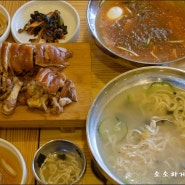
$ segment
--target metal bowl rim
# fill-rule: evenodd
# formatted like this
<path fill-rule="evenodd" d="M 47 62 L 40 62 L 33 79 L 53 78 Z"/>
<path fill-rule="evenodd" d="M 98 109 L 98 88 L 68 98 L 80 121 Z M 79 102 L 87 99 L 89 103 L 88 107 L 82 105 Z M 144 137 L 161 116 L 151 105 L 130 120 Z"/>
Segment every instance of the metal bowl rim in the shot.
<path fill-rule="evenodd" d="M 182 60 L 185 59 L 185 56 L 173 60 L 160 62 L 149 62 L 145 61 L 145 62 L 138 60 L 134 60 L 129 58 L 124 57 L 113 51 L 104 44 L 98 36 L 96 32 L 96 27 L 97 26 L 93 25 L 94 27 L 94 28 L 92 27 L 90 19 L 92 17 L 90 11 L 92 3 L 93 2 L 99 2 L 99 3 L 104 0 L 89 0 L 86 11 L 86 14 L 88 26 L 92 35 L 98 44 L 100 48 L 101 49 L 105 51 L 107 53 L 108 51 L 108 55 L 109 55 L 116 59 L 114 60 L 119 60 L 119 62 L 122 66 L 127 61 L 128 62 L 130 62 L 134 64 L 142 65 L 146 65 L 163 66 L 167 66 L 171 64 Z M 93 19 L 94 19 L 94 23 L 95 24 L 96 20 L 96 16 L 94 16 Z M 123 60 L 127 60 L 125 61 Z M 120 61 L 121 60 L 123 61 Z"/>
<path fill-rule="evenodd" d="M 96 129 L 96 123 L 92 123 L 90 120 L 91 116 L 92 113 L 93 115 L 93 111 L 96 104 L 99 100 L 99 99 L 102 95 L 114 82 L 119 81 L 119 79 L 123 79 L 122 78 L 135 73 L 144 71 L 147 72 L 155 70 L 163 71 L 176 72 L 182 74 L 180 75 L 185 75 L 185 71 L 184 70 L 172 67 L 160 66 L 146 66 L 148 67 L 143 67 L 134 69 L 121 74 L 109 81 L 99 92 L 92 103 L 90 108 L 88 112 L 86 123 L 86 132 L 88 145 L 90 149 L 90 151 L 99 168 L 105 176 L 115 183 L 122 184 L 124 184 L 124 182 L 118 181 L 120 180 L 116 178 L 115 175 L 110 172 L 110 173 L 104 170 L 107 169 L 108 169 L 106 165 L 101 163 L 102 159 L 101 156 L 97 156 L 97 153 L 100 151 L 96 151 L 97 146 L 95 146 L 94 141 L 94 139 L 92 138 L 90 133 L 96 133 L 96 131 L 92 131 L 92 129 L 90 132 L 90 125 L 94 124 L 93 129 L 94 130 Z M 184 85 L 185 83 L 185 79 L 183 79 L 184 81 Z M 93 136 L 95 137 L 94 134 Z M 165 77 L 165 74 L 164 75 Z"/>

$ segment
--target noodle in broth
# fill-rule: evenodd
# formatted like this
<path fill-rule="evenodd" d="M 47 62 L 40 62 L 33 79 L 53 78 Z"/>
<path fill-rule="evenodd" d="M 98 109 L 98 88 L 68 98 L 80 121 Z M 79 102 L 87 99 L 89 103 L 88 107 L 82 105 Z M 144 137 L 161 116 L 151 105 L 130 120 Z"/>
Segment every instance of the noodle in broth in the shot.
<path fill-rule="evenodd" d="M 156 82 L 150 85 L 138 86 L 125 91 L 117 96 L 114 100 L 110 101 L 105 107 L 101 113 L 98 136 L 100 140 L 99 147 L 102 156 L 110 170 L 123 182 L 134 184 L 181 184 L 185 182 L 185 131 L 185 92 L 172 86 L 171 84 L 164 82 Z M 173 122 L 156 122 L 155 118 L 168 118 Z"/>
<path fill-rule="evenodd" d="M 76 181 L 80 174 L 82 170 L 82 165 L 79 157 L 73 153 L 71 152 L 72 153 L 67 152 L 69 153 L 59 153 L 61 154 L 55 153 L 49 154 L 42 165 L 40 169 L 40 173 L 41 179 L 49 184 L 71 184 L 75 181 Z"/>

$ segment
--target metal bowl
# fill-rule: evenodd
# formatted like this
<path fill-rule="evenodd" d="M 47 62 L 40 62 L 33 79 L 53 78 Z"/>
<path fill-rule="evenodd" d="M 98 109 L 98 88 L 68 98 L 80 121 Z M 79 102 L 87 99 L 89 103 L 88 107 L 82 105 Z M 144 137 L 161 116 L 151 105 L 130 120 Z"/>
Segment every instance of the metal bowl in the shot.
<path fill-rule="evenodd" d="M 117 53 L 113 51 L 107 46 L 102 42 L 101 38 L 99 38 L 98 32 L 96 26 L 96 18 L 99 11 L 102 3 L 107 0 L 89 0 L 89 2 L 87 8 L 86 15 L 89 29 L 91 34 L 94 39 L 96 45 L 106 54 L 112 57 L 113 61 L 118 63 L 124 66 L 128 63 L 137 67 L 143 67 L 147 65 L 158 66 L 168 66 L 172 63 L 174 63 L 178 61 L 181 61 L 185 59 L 185 56 L 175 59 L 176 60 L 166 61 L 161 62 L 159 61 L 154 62 L 146 61 L 142 61 L 135 59 L 129 59 L 126 57 L 122 56 Z"/>
<path fill-rule="evenodd" d="M 124 184 L 124 182 L 119 179 L 114 173 L 114 172 L 110 170 L 106 163 L 105 159 L 101 153 L 98 143 L 99 143 L 98 130 L 100 122 L 99 118 L 103 109 L 104 109 L 108 102 L 115 98 L 119 94 L 130 88 L 138 85 L 147 84 L 158 81 L 166 82 L 170 83 L 174 86 L 185 90 L 185 71 L 176 68 L 161 66 L 149 66 L 145 67 L 141 67 L 127 72 L 120 75 L 109 82 L 99 93 L 92 104 L 88 114 L 86 125 L 86 132 L 88 144 L 94 160 L 97 165 L 99 170 L 110 182 L 120 184 Z"/>
<path fill-rule="evenodd" d="M 57 139 L 59 140 L 52 140 L 48 142 L 43 145 L 36 151 L 32 164 L 33 174 L 34 172 L 35 177 L 38 181 L 39 183 L 44 184 L 51 184 L 48 182 L 44 181 L 41 174 L 40 173 L 40 169 L 45 162 L 46 158 L 50 155 L 60 155 L 59 158 L 64 161 L 67 159 L 67 155 L 71 153 L 74 157 L 75 155 L 75 160 L 78 159 L 81 165 L 81 170 L 79 173 L 78 177 L 72 182 L 69 184 L 74 184 L 78 182 L 83 176 L 85 172 L 86 168 L 86 159 L 84 154 L 82 150 L 74 143 L 70 141 L 66 140 L 61 140 Z M 64 170 L 62 166 L 61 170 Z M 71 175 L 69 170 L 69 176 Z M 54 183 L 57 184 L 59 183 Z"/>

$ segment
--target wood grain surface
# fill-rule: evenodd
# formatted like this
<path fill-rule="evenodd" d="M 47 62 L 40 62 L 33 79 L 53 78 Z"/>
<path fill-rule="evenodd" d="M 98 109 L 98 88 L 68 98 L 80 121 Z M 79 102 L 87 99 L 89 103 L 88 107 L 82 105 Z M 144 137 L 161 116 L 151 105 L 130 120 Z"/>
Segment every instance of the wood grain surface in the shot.
<path fill-rule="evenodd" d="M 23 156 L 25 160 L 27 167 L 27 180 L 26 184 L 30 185 L 34 184 L 38 184 L 33 174 L 32 167 L 32 163 L 33 157 L 37 149 L 43 144 L 47 141 L 52 139 L 59 138 L 63 138 L 71 140 L 77 143 L 84 152 L 87 160 L 87 167 L 85 175 L 79 183 L 82 184 L 103 184 L 93 173 L 90 165 L 92 158 L 88 146 L 86 138 L 85 126 L 78 129 L 75 128 L 79 124 L 85 125 L 81 121 L 77 121 L 74 129 L 60 128 L 13 128 L 0 128 L 0 137 L 5 139 L 9 141 L 13 144 L 19 149 Z M 91 89 L 92 97 L 95 97 L 98 92 L 104 85 L 107 82 L 112 78 L 116 76 L 120 73 L 120 66 L 116 64 L 112 63 L 112 59 L 108 57 L 96 47 L 92 38 L 89 31 L 86 20 L 86 9 L 88 2 L 84 0 L 76 1 L 77 0 L 71 1 L 67 1 L 74 6 L 78 12 L 81 20 L 80 31 L 78 38 L 76 42 L 81 43 L 90 43 L 91 63 Z M 0 4 L 4 5 L 9 12 L 11 17 L 19 7 L 29 1 L 24 1 L 20 0 L 16 1 L 2 0 L 4 1 L 0 1 Z M 7 41 L 14 42 L 12 35 L 10 34 Z M 82 51 L 83 55 L 86 51 Z M 68 124 L 65 121 L 64 124 Z M 113 69 L 116 67 L 116 70 Z"/>
<path fill-rule="evenodd" d="M 35 179 L 32 170 L 32 161 L 34 154 L 38 148 L 46 142 L 53 139 L 67 139 L 73 141 L 78 144 L 80 148 L 84 151 L 87 161 L 87 167 L 86 172 L 79 184 L 90 184 L 88 185 L 97 184 L 103 184 L 93 173 L 90 165 L 92 158 L 88 145 L 86 137 L 86 132 L 85 127 L 78 127 L 78 123 L 84 125 L 84 121 L 79 121 L 77 120 L 74 128 L 71 127 L 59 128 L 4 128 L 0 129 L 0 137 L 6 139 L 14 144 L 22 153 L 27 165 L 28 175 L 26 184 L 38 184 Z M 136 67 L 129 64 L 125 63 L 125 66 L 121 66 L 115 62 L 113 58 L 108 56 L 99 49 L 96 45 L 90 33 L 87 23 L 86 16 L 86 12 L 88 1 L 84 0 L 68 0 L 68 2 L 74 6 L 78 12 L 80 17 L 81 23 L 80 28 L 80 32 L 76 42 L 81 43 L 90 43 L 91 66 L 91 86 L 92 100 L 95 98 L 99 91 L 103 88 L 105 84 L 118 75 Z M 16 10 L 27 1 L 14 1 L 4 0 L 0 2 L 0 4 L 4 5 L 10 13 L 11 17 L 12 17 Z M 185 62 L 182 61 L 172 67 L 177 67 L 181 69 L 185 69 Z M 14 41 L 10 33 L 10 35 L 7 41 Z M 68 124 L 64 120 L 63 125 Z M 81 53 L 85 54 L 86 50 Z"/>

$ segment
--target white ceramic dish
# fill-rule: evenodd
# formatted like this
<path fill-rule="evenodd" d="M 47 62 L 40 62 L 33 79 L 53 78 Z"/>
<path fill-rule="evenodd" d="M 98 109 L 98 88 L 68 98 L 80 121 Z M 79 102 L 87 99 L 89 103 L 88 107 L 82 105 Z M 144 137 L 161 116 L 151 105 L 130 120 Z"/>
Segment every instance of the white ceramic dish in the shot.
<path fill-rule="evenodd" d="M 0 36 L 0 43 L 1 43 L 6 40 L 9 35 L 10 31 L 11 19 L 9 13 L 4 6 L 0 4 L 0 13 L 4 15 L 6 18 L 8 22 L 7 25 L 6 30 L 2 36 Z"/>
<path fill-rule="evenodd" d="M 26 183 L 27 175 L 27 170 L 25 161 L 22 155 L 18 149 L 11 143 L 8 141 L 1 138 L 0 139 L 0 147 L 6 148 L 8 150 L 15 155 L 17 159 L 21 165 L 23 174 L 22 173 L 22 178 L 20 184 L 24 184 Z"/>
<path fill-rule="evenodd" d="M 63 1 L 30 1 L 21 6 L 15 13 L 12 19 L 11 26 L 11 30 L 14 40 L 19 43 L 29 43 L 29 39 L 34 38 L 34 36 L 28 34 L 27 32 L 19 33 L 18 32 L 19 29 L 24 27 L 25 24 L 29 21 L 31 12 L 32 13 L 34 13 L 34 11 L 38 11 L 42 13 L 46 14 L 52 11 L 58 10 L 61 12 L 64 22 L 65 25 L 67 25 L 68 34 L 66 35 L 65 39 L 62 39 L 58 42 L 62 43 L 71 42 L 75 41 L 78 36 L 79 31 L 80 27 L 80 18 L 77 11 L 76 10 L 72 5 L 67 2 Z"/>

